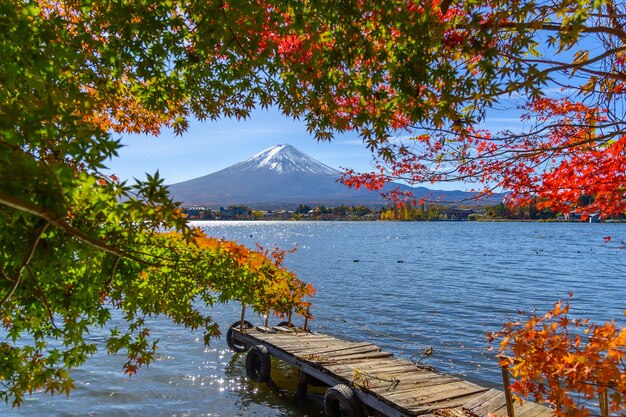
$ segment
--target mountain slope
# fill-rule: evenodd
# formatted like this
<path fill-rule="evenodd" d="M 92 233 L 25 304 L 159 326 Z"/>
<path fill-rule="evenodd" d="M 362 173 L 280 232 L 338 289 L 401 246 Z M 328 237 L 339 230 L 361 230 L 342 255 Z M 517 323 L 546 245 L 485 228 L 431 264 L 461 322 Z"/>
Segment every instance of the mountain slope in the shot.
<path fill-rule="evenodd" d="M 378 206 L 387 204 L 377 193 L 366 190 L 351 190 L 337 182 L 341 172 L 310 157 L 290 145 L 276 145 L 246 160 L 214 173 L 168 186 L 175 200 L 182 201 L 184 206 L 205 206 L 214 207 L 235 204 L 244 204 L 254 208 L 289 208 L 301 204 L 334 206 L 343 204 Z M 417 198 L 439 199 L 443 196 L 448 202 L 468 198 L 472 194 L 458 191 L 433 191 L 420 187 L 413 189 Z M 396 185 L 390 185 L 387 189 L 393 189 Z M 400 186 L 406 190 L 410 187 Z"/>

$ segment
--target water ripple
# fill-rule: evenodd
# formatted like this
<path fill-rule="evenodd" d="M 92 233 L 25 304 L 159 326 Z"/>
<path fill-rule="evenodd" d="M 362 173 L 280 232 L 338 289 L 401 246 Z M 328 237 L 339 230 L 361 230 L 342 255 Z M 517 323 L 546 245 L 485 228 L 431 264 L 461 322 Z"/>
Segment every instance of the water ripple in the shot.
<path fill-rule="evenodd" d="M 477 223 L 297 222 L 196 222 L 211 235 L 222 236 L 252 246 L 257 242 L 267 247 L 275 245 L 290 248 L 297 243 L 300 249 L 286 259 L 287 265 L 317 288 L 313 309 L 312 329 L 355 340 L 368 340 L 407 359 L 430 345 L 434 350 L 433 356 L 424 360 L 442 371 L 453 373 L 489 386 L 500 385 L 500 373 L 493 354 L 486 351 L 485 332 L 497 329 L 520 310 L 544 310 L 573 290 L 572 314 L 602 321 L 614 319 L 623 326 L 626 262 L 621 251 L 611 250 L 602 245 L 604 235 L 626 236 L 626 224 Z M 20 410 L 0 410 L 2 416 L 285 416 L 320 415 L 321 407 L 315 400 L 297 401 L 293 398 L 296 377 L 292 368 L 274 362 L 272 374 L 281 390 L 275 391 L 264 385 L 250 383 L 245 377 L 243 356 L 231 354 L 222 339 L 213 341 L 210 348 L 204 347 L 198 334 L 174 327 L 164 320 L 153 320 L 150 324 L 154 335 L 161 338 L 160 351 L 154 363 L 131 378 L 122 375 L 123 357 L 108 356 L 101 351 L 72 375 L 79 382 L 70 399 L 34 394 Z M 225 326 L 238 319 L 239 308 L 235 303 L 214 308 L 214 319 Z M 95 335 L 92 342 L 103 344 L 103 337 Z"/>

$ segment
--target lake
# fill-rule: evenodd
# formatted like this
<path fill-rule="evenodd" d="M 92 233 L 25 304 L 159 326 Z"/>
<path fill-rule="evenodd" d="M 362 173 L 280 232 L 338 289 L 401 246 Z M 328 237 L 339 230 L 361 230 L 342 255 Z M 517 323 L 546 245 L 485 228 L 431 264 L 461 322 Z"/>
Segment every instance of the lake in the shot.
<path fill-rule="evenodd" d="M 549 223 L 399 222 L 196 222 L 212 235 L 225 237 L 250 245 L 258 242 L 267 247 L 277 244 L 286 250 L 298 244 L 298 252 L 287 256 L 286 265 L 317 288 L 311 312 L 316 318 L 310 325 L 314 330 L 353 340 L 373 342 L 401 357 L 408 358 L 428 347 L 433 347 L 434 354 L 424 361 L 441 371 L 455 374 L 487 386 L 497 387 L 501 382 L 501 374 L 492 353 L 486 351 L 485 332 L 497 329 L 520 309 L 544 311 L 573 291 L 571 314 L 603 321 L 614 319 L 623 327 L 626 295 L 626 253 L 613 243 L 626 236 L 626 224 Z M 68 399 L 37 394 L 27 400 L 19 410 L 0 406 L 0 416 L 309 416 L 323 415 L 318 395 L 303 402 L 294 400 L 295 372 L 287 366 L 277 366 L 272 375 L 281 390 L 249 382 L 245 378 L 245 358 L 229 351 L 224 340 L 215 340 L 205 349 L 201 334 L 174 327 L 164 320 L 152 320 L 153 334 L 161 338 L 158 358 L 149 368 L 130 378 L 122 376 L 124 359 L 99 352 L 73 374 L 77 388 Z M 224 328 L 238 319 L 241 306 L 232 303 L 214 308 L 214 317 Z M 260 325 L 263 319 L 249 315 L 248 320 Z M 603 236 L 613 236 L 611 244 L 605 246 Z M 94 331 L 93 340 L 103 341 Z"/>

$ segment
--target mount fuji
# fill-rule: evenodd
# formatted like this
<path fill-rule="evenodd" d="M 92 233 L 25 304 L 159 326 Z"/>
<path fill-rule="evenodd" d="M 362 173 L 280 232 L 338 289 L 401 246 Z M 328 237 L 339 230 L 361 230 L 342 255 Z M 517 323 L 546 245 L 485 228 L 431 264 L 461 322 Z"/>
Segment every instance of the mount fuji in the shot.
<path fill-rule="evenodd" d="M 334 206 L 341 205 L 357 205 L 382 206 L 388 203 L 375 191 L 349 189 L 338 181 L 341 172 L 314 159 L 290 145 L 276 145 L 257 154 L 246 160 L 211 174 L 186 181 L 170 185 L 169 189 L 175 200 L 182 202 L 184 206 L 205 206 L 212 207 L 243 204 L 255 208 L 291 208 L 301 204 Z M 424 196 L 432 199 L 435 194 L 440 201 L 456 201 L 469 198 L 473 194 L 459 191 L 431 191 L 425 187 L 411 188 L 417 198 Z M 398 184 L 392 184 L 389 189 L 395 188 Z M 408 190 L 407 186 L 398 185 Z"/>

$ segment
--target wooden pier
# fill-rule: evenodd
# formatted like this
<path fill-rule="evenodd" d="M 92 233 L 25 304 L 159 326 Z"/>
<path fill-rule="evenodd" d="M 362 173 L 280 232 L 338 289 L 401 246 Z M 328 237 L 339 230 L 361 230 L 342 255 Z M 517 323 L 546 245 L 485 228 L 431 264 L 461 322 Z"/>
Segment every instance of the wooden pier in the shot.
<path fill-rule="evenodd" d="M 254 380 L 261 382 L 270 380 L 271 356 L 299 369 L 298 395 L 305 395 L 308 384 L 329 386 L 324 401 L 325 415 L 335 417 L 341 416 L 358 417 L 367 415 L 397 417 L 420 416 L 482 417 L 490 415 L 517 417 L 552 417 L 552 409 L 531 402 L 515 403 L 503 391 L 485 388 L 457 377 L 440 373 L 428 366 L 416 364 L 407 360 L 397 358 L 373 344 L 366 342 L 351 342 L 328 335 L 281 326 L 269 328 L 252 326 L 248 321 L 244 327 L 237 321 L 229 330 L 227 338 L 230 347 L 239 352 L 247 351 L 246 372 Z"/>

